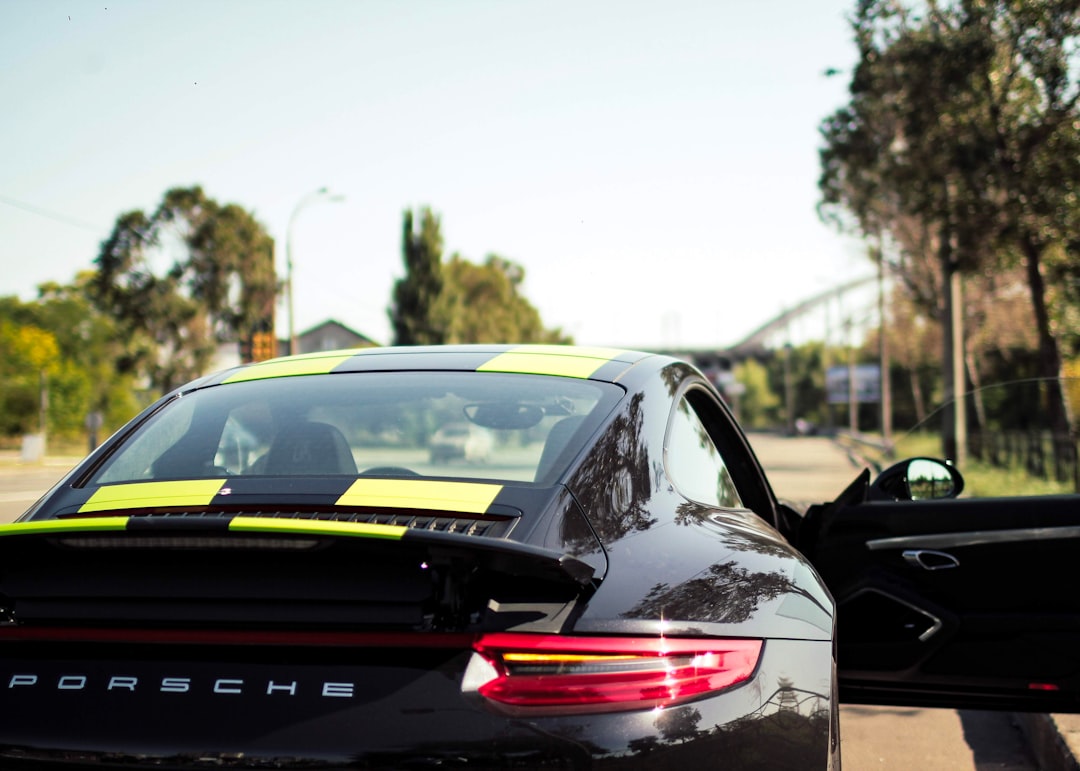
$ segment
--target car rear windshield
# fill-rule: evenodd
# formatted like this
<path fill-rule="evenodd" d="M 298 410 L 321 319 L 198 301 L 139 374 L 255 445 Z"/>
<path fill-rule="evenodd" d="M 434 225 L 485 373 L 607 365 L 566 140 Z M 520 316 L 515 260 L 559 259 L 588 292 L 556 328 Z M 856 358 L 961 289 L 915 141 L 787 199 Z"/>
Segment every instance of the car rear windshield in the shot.
<path fill-rule="evenodd" d="M 206 388 L 175 398 L 160 409 L 119 446 L 90 480 L 90 484 L 240 476 L 409 475 L 495 479 L 523 483 L 552 484 L 624 391 L 615 385 L 571 378 L 491 373 L 435 372 L 386 373 L 380 372 L 299 376 L 240 382 Z"/>

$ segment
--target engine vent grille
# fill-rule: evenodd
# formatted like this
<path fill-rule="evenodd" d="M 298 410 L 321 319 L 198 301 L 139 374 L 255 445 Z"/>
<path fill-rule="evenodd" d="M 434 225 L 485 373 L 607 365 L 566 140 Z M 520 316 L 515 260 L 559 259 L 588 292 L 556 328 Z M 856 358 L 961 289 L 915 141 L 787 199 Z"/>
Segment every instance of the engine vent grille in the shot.
<path fill-rule="evenodd" d="M 473 536 L 495 538 L 506 537 L 517 517 L 493 517 L 489 515 L 481 518 L 447 516 L 414 512 L 333 512 L 289 511 L 274 510 L 270 511 L 244 511 L 242 515 L 274 519 L 311 520 L 386 525 Z M 236 516 L 238 512 L 228 511 L 182 511 L 133 515 L 137 518 L 198 520 L 227 519 Z"/>

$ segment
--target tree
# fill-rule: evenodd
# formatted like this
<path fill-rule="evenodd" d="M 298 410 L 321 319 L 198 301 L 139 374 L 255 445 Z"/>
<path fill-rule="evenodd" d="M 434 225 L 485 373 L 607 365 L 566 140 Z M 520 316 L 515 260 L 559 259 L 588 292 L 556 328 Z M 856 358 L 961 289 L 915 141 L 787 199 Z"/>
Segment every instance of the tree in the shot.
<path fill-rule="evenodd" d="M 120 425 L 134 415 L 139 407 L 132 375 L 119 375 L 112 364 L 122 347 L 114 322 L 96 311 L 86 298 L 86 287 L 93 275 L 83 271 L 70 286 L 51 282 L 39 286 L 39 299 L 24 303 L 14 296 L 0 299 L 0 434 L 13 435 L 38 430 L 40 396 L 43 373 L 47 394 L 47 429 L 50 435 L 73 438 L 83 432 L 89 412 L 101 412 L 106 427 Z"/>
<path fill-rule="evenodd" d="M 0 412 L 4 416 L 3 431 L 9 435 L 35 433 L 41 428 L 42 392 L 48 377 L 56 373 L 60 364 L 58 348 L 55 337 L 47 331 L 37 326 L 25 324 L 19 325 L 3 319 L 0 324 Z"/>
<path fill-rule="evenodd" d="M 443 246 L 439 220 L 428 207 L 421 210 L 420 231 L 415 230 L 412 210 L 407 210 L 404 215 L 402 253 L 406 275 L 395 283 L 393 290 L 393 302 L 389 312 L 394 334 L 394 345 L 409 345 L 442 344 L 446 338 L 446 320 L 439 315 L 438 302 L 443 290 L 442 250 Z"/>
<path fill-rule="evenodd" d="M 1051 306 L 1052 293 L 1045 274 L 1059 272 L 1059 278 L 1075 277 L 1080 254 L 1080 238 L 1076 236 L 1080 222 L 1080 84 L 1074 55 L 1080 38 L 1080 3 L 1075 0 L 1009 0 L 986 6 L 972 0 L 971 18 L 988 41 L 996 44 L 997 67 L 984 74 L 984 89 L 989 95 L 989 116 L 995 150 L 990 171 L 995 181 L 1003 215 L 997 236 L 1009 265 L 1020 265 L 1026 274 L 1038 342 L 1039 374 L 1047 380 L 1046 405 L 1050 427 L 1062 435 L 1070 430 L 1069 405 L 1057 379 L 1062 375 L 1063 358 Z M 1065 292 L 1057 299 L 1072 300 Z"/>
<path fill-rule="evenodd" d="M 84 428 L 88 414 L 95 411 L 101 414 L 105 428 L 120 426 L 134 415 L 150 399 L 148 394 L 140 401 L 135 376 L 117 373 L 114 363 L 123 353 L 126 344 L 118 333 L 118 322 L 95 310 L 88 297 L 90 285 L 94 279 L 93 271 L 81 271 L 70 284 L 48 282 L 38 287 L 39 298 L 33 305 L 36 322 L 56 336 L 63 368 L 71 371 L 81 384 L 68 401 L 58 392 L 63 381 L 54 381 L 50 389 L 50 430 L 68 435 L 79 432 Z M 64 410 L 65 400 L 71 405 Z"/>
<path fill-rule="evenodd" d="M 935 317 L 927 313 L 925 305 L 906 291 L 898 290 L 890 298 L 886 331 L 894 375 L 897 369 L 905 381 L 904 388 L 894 388 L 893 416 L 897 426 L 907 429 L 924 424 L 929 411 L 928 403 L 941 383 L 939 359 L 930 352 L 942 349 L 940 324 L 935 324 Z M 868 341 L 871 348 L 878 348 L 876 336 L 881 334 L 878 328 Z M 899 384 L 895 377 L 893 383 Z"/>
<path fill-rule="evenodd" d="M 1043 377 L 1054 380 L 1061 372 L 1061 357 L 1046 275 L 1077 263 L 1080 172 L 1080 134 L 1077 130 L 1077 69 L 1069 63 L 1080 29 L 1080 4 L 1075 0 L 961 0 L 917 6 L 897 0 L 860 0 L 852 23 L 861 58 L 851 80 L 851 102 L 823 122 L 822 178 L 823 210 L 835 220 L 878 240 L 887 236 L 896 248 L 892 267 L 946 325 L 959 316 L 958 275 L 989 275 L 1020 266 L 1026 279 Z M 1061 389 L 1049 388 L 1046 407 L 1058 432 L 1069 429 Z M 947 363 L 959 341 L 949 332 L 943 336 Z M 951 388 L 958 394 L 965 384 L 957 381 Z"/>
<path fill-rule="evenodd" d="M 570 341 L 559 329 L 549 330 L 544 328 L 539 312 L 519 291 L 524 281 L 525 271 L 521 266 L 496 255 L 489 255 L 482 265 L 477 265 L 455 254 L 444 267 L 443 272 L 445 282 L 441 296 L 439 316 L 447 320 L 445 343 L 513 342 L 524 343 L 562 343 Z"/>
<path fill-rule="evenodd" d="M 403 258 L 407 274 L 394 285 L 393 304 L 389 311 L 394 330 L 395 345 L 500 342 L 537 343 L 563 343 L 571 341 L 560 329 L 546 329 L 537 310 L 521 293 L 525 272 L 520 265 L 494 254 L 488 256 L 483 265 L 477 265 L 455 253 L 446 264 L 442 260 L 442 242 L 439 219 L 427 208 L 422 209 L 419 233 L 415 229 L 412 212 L 405 212 L 403 239 Z"/>
<path fill-rule="evenodd" d="M 154 388 L 164 392 L 204 372 L 219 343 L 246 339 L 266 326 L 278 289 L 273 263 L 273 240 L 253 215 L 235 204 L 220 205 L 197 186 L 168 190 L 156 210 L 149 216 L 138 210 L 121 215 L 96 258 L 97 273 L 87 290 L 97 309 L 116 320 L 119 332 L 128 343 L 115 362 L 119 372 L 145 374 Z"/>
<path fill-rule="evenodd" d="M 782 399 L 772 388 L 769 381 L 769 371 L 764 365 L 752 358 L 748 358 L 736 367 L 736 380 L 745 388 L 739 399 L 740 417 L 742 424 L 750 428 L 763 428 L 775 425 L 781 420 Z"/>

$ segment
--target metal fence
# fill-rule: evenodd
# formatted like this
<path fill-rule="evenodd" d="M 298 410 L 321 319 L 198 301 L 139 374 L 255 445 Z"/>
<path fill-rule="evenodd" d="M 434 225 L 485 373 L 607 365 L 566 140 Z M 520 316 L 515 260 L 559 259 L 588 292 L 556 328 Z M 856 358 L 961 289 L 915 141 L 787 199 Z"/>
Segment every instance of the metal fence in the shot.
<path fill-rule="evenodd" d="M 969 451 L 972 457 L 997 468 L 1008 469 L 1024 469 L 1030 476 L 1040 479 L 1072 484 L 1074 490 L 1080 494 L 1080 466 L 1076 439 L 1067 435 L 1057 435 L 1040 431 L 982 431 L 969 434 Z"/>

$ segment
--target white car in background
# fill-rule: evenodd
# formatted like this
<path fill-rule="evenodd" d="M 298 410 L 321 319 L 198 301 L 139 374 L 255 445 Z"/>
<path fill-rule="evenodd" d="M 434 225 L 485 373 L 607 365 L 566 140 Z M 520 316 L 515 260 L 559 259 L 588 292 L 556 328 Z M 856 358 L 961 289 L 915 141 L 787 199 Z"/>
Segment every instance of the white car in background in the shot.
<path fill-rule="evenodd" d="M 482 462 L 489 458 L 494 445 L 493 435 L 485 428 L 465 422 L 457 422 L 443 425 L 432 435 L 429 446 L 430 454 L 430 462 L 434 464 L 445 463 L 455 459 L 462 459 L 468 462 Z"/>

